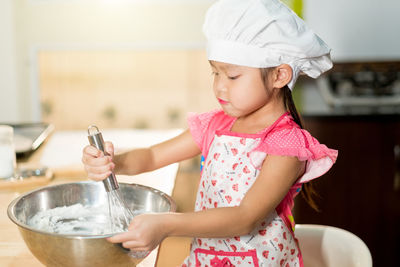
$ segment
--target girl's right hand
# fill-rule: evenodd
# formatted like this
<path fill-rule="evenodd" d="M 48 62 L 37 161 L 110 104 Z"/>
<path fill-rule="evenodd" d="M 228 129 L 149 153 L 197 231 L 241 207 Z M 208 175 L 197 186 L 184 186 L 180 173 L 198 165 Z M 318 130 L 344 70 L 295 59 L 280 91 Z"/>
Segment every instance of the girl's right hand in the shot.
<path fill-rule="evenodd" d="M 101 181 L 107 178 L 111 174 L 115 167 L 115 164 L 113 163 L 114 149 L 112 142 L 105 142 L 104 144 L 106 155 L 104 153 L 93 146 L 87 145 L 83 150 L 82 161 L 84 165 L 85 170 L 87 173 L 89 179 L 97 181 Z"/>

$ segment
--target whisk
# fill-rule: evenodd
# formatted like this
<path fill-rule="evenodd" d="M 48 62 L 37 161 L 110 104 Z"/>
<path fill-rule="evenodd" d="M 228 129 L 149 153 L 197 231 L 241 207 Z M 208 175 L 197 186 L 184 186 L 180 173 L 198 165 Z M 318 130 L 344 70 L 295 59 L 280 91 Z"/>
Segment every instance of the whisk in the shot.
<path fill-rule="evenodd" d="M 127 231 L 129 226 L 130 222 L 134 216 L 133 212 L 129 209 L 120 193 L 119 185 L 114 173 L 112 172 L 103 182 L 108 198 L 108 208 L 110 223 L 111 232 L 115 233 Z M 106 155 L 108 155 L 104 147 L 104 141 L 102 135 L 97 126 L 92 125 L 88 127 L 88 135 L 89 143 L 93 146 L 100 150 Z M 129 255 L 134 258 L 144 258 L 151 252 L 147 251 L 129 251 Z M 119 245 L 123 248 L 121 244 Z"/>
<path fill-rule="evenodd" d="M 110 221 L 110 226 L 112 233 L 115 233 L 127 231 L 129 226 L 130 222 L 134 216 L 132 212 L 127 206 L 122 197 L 119 189 L 119 185 L 114 173 L 111 173 L 103 182 L 108 198 L 108 209 Z M 106 155 L 108 155 L 104 147 L 104 141 L 102 135 L 97 126 L 91 125 L 88 129 L 88 135 L 89 143 L 94 146 L 101 151 Z"/>

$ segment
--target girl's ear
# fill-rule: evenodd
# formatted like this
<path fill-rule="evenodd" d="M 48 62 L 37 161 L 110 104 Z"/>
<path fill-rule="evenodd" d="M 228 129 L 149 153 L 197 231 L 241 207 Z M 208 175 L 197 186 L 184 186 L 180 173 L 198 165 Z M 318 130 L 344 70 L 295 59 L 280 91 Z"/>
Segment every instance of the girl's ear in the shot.
<path fill-rule="evenodd" d="M 278 66 L 276 66 L 274 72 L 273 87 L 276 88 L 281 88 L 288 84 L 291 81 L 292 77 L 292 68 L 287 64 L 282 64 Z"/>

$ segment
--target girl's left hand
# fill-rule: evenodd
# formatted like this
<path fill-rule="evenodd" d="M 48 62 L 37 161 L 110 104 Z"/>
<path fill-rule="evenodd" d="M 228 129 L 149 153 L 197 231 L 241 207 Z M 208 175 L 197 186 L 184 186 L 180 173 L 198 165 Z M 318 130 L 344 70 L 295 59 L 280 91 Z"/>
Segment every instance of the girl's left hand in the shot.
<path fill-rule="evenodd" d="M 163 214 L 142 214 L 135 217 L 128 228 L 128 231 L 111 237 L 106 239 L 113 243 L 122 243 L 123 247 L 130 249 L 134 251 L 150 251 L 156 248 L 167 235 L 166 229 L 163 224 Z"/>

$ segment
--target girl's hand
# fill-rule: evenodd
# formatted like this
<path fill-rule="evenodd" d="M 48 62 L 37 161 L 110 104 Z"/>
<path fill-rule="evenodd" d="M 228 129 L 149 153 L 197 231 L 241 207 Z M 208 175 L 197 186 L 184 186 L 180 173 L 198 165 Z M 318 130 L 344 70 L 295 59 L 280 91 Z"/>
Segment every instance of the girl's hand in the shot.
<path fill-rule="evenodd" d="M 132 221 L 128 229 L 128 232 L 122 233 L 106 239 L 113 243 L 122 243 L 123 247 L 130 249 L 133 251 L 150 251 L 156 248 L 162 241 L 167 235 L 166 228 L 164 225 L 163 221 L 164 214 L 142 214 L 135 217 Z"/>
<path fill-rule="evenodd" d="M 109 176 L 114 169 L 115 165 L 112 161 L 114 154 L 114 148 L 112 142 L 105 142 L 106 156 L 104 153 L 93 146 L 86 146 L 83 150 L 82 161 L 84 165 L 85 170 L 88 174 L 88 178 L 92 180 L 99 181 L 103 180 Z"/>

